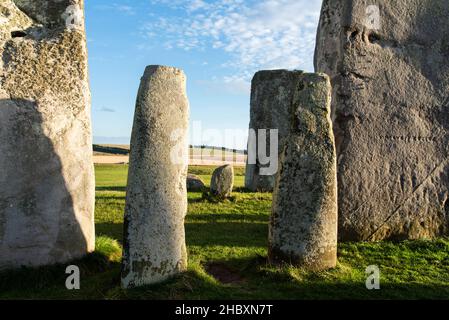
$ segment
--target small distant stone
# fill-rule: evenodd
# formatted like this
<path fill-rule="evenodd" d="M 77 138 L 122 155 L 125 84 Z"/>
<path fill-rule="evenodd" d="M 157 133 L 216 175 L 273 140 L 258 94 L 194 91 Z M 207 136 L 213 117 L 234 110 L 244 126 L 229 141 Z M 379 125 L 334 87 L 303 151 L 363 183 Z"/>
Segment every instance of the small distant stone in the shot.
<path fill-rule="evenodd" d="M 204 182 L 202 181 L 200 177 L 197 176 L 192 174 L 188 174 L 187 179 L 187 190 L 189 191 L 196 192 L 200 192 L 204 190 L 205 186 Z"/>
<path fill-rule="evenodd" d="M 232 192 L 234 181 L 234 170 L 232 165 L 225 165 L 216 169 L 213 173 L 210 186 L 211 194 L 217 197 L 222 198 L 226 198 L 230 197 Z"/>

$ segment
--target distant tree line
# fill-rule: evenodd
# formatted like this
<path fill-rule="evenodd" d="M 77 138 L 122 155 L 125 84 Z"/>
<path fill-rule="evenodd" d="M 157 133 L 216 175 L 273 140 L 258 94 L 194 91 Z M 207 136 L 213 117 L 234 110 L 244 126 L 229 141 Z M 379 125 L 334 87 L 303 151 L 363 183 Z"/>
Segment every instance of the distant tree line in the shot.
<path fill-rule="evenodd" d="M 224 147 L 211 146 L 205 145 L 189 145 L 190 148 L 194 148 L 207 149 L 216 150 L 226 152 L 231 152 L 241 154 L 247 155 L 247 150 L 236 149 L 232 149 Z"/>
<path fill-rule="evenodd" d="M 129 150 L 123 148 L 117 147 L 104 146 L 95 144 L 93 146 L 93 151 L 96 152 L 106 153 L 122 155 L 127 155 L 129 154 Z"/>

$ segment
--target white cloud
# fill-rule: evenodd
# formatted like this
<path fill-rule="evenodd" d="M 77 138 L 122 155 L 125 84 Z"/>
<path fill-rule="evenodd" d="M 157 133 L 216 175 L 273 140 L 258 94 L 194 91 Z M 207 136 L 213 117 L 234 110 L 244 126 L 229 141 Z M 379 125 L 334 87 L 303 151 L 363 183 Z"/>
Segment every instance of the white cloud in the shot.
<path fill-rule="evenodd" d="M 134 8 L 130 6 L 124 5 L 120 5 L 116 4 L 115 6 L 114 4 L 115 9 L 126 14 L 130 15 L 134 15 L 135 13 Z"/>
<path fill-rule="evenodd" d="M 124 5 L 116 3 L 112 3 L 114 4 L 106 5 L 98 5 L 97 4 L 96 9 L 103 10 L 112 10 L 117 11 L 126 15 L 134 15 L 136 14 L 135 10 L 132 6 Z"/>
<path fill-rule="evenodd" d="M 101 112 L 114 113 L 116 112 L 116 110 L 108 107 L 102 107 L 98 110 Z"/>
<path fill-rule="evenodd" d="M 250 90 L 251 86 L 250 82 L 249 82 L 247 77 L 242 76 L 238 75 L 233 75 L 229 76 L 225 76 L 222 78 L 213 77 L 212 79 L 206 80 L 198 80 L 197 83 L 205 87 L 209 90 L 212 90 L 218 92 L 226 92 L 230 94 L 248 94 Z"/>
<path fill-rule="evenodd" d="M 233 85 L 239 88 L 249 88 L 249 82 L 252 76 L 256 71 L 264 69 L 300 69 L 312 70 L 313 54 L 317 27 L 322 0 L 217 0 L 213 1 L 195 0 L 152 0 L 153 4 L 166 5 L 177 12 L 171 16 L 166 16 L 144 26 L 144 32 L 148 37 L 163 36 L 166 49 L 175 48 L 188 50 L 211 48 L 224 51 L 231 57 L 223 66 L 230 70 L 230 74 L 222 79 L 224 84 Z"/>

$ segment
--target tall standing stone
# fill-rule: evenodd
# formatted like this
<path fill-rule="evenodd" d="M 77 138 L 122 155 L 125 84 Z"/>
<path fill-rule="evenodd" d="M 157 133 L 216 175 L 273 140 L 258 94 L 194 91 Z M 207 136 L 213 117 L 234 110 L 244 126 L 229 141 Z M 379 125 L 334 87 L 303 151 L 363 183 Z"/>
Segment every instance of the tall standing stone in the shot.
<path fill-rule="evenodd" d="M 334 123 L 338 158 L 339 196 L 339 232 L 342 240 L 366 240 L 431 238 L 445 235 L 449 233 L 449 56 L 449 2 L 445 0 L 348 1 L 324 0 L 317 38 L 315 65 L 317 71 L 329 74 L 332 80 L 333 94 L 332 116 Z"/>
<path fill-rule="evenodd" d="M 64 263 L 94 250 L 95 241 L 94 224 L 94 175 L 93 171 L 91 127 L 86 42 L 82 0 L 50 0 L 46 1 L 26 0 L 1 0 L 0 5 L 0 228 L 0 269 L 14 268 L 22 266 L 38 266 L 56 263 Z"/>
<path fill-rule="evenodd" d="M 275 174 L 269 175 L 260 174 L 260 168 L 269 166 L 261 163 L 257 150 L 264 150 L 259 139 L 259 134 L 258 130 L 263 129 L 267 130 L 265 145 L 267 150 L 266 155 L 270 155 L 270 134 L 269 129 L 278 129 L 278 153 L 279 153 L 287 135 L 289 127 L 291 99 L 293 91 L 293 79 L 302 71 L 274 70 L 258 71 L 252 80 L 249 129 L 255 130 L 255 148 L 252 148 L 256 153 L 256 163 L 248 163 L 251 157 L 248 157 L 246 168 L 245 181 L 245 187 L 252 191 L 272 191 L 275 183 Z M 250 135 L 249 143 L 253 142 Z M 248 147 L 249 152 L 252 147 Z"/>
<path fill-rule="evenodd" d="M 152 284 L 162 281 L 186 269 L 187 259 L 185 240 L 184 221 L 187 210 L 187 196 L 186 183 L 188 160 L 188 136 L 189 106 L 186 94 L 186 79 L 184 73 L 179 69 L 161 66 L 150 66 L 145 69 L 138 93 L 132 136 L 125 215 L 123 264 L 122 275 L 122 287 L 127 288 Z"/>
<path fill-rule="evenodd" d="M 281 156 L 279 170 L 273 196 L 273 202 L 269 233 L 269 258 L 272 263 L 286 262 L 301 266 L 310 270 L 323 270 L 336 266 L 337 250 L 337 192 L 336 157 L 330 112 L 331 89 L 329 78 L 322 74 L 304 74 L 292 83 L 295 90 L 292 105 L 292 114 L 289 133 Z"/>

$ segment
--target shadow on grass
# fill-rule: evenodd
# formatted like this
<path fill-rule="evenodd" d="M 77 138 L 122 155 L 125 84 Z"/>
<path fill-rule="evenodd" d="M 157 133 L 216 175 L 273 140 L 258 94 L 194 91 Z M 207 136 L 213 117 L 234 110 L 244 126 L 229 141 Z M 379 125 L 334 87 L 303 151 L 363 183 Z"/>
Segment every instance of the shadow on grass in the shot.
<path fill-rule="evenodd" d="M 265 257 L 254 256 L 245 258 L 233 258 L 225 260 L 206 262 L 218 264 L 233 272 L 239 281 L 225 284 L 219 281 L 215 276 L 208 274 L 205 270 L 205 264 L 191 263 L 188 271 L 160 284 L 122 291 L 123 297 L 130 299 L 208 299 L 212 300 L 225 299 L 266 299 L 293 300 L 297 299 L 310 300 L 335 300 L 348 299 L 365 300 L 388 299 L 447 299 L 449 295 L 449 287 L 441 285 L 428 285 L 413 283 L 393 283 L 386 280 L 381 283 L 381 290 L 367 290 L 365 284 L 365 279 L 361 277 L 354 277 L 350 279 L 335 279 L 345 272 L 340 268 L 320 273 L 303 273 L 303 279 L 298 279 L 294 274 L 296 269 L 292 267 L 276 268 L 267 265 Z"/>
<path fill-rule="evenodd" d="M 126 186 L 106 186 L 98 187 L 97 185 L 96 190 L 97 191 L 111 191 L 122 192 L 126 192 Z"/>
<path fill-rule="evenodd" d="M 256 192 L 250 190 L 245 187 L 234 187 L 233 190 L 233 192 L 240 193 L 263 193 L 270 194 L 273 192 L 264 192 L 260 191 Z"/>
<path fill-rule="evenodd" d="M 124 207 L 124 202 L 126 198 L 124 195 L 122 196 L 97 196 L 96 199 L 96 203 L 99 204 L 106 204 L 106 205 L 111 204 L 106 201 L 123 201 L 123 205 Z"/>
<path fill-rule="evenodd" d="M 186 237 L 187 245 L 202 246 L 231 246 L 240 247 L 263 247 L 267 245 L 268 226 L 263 223 L 231 222 L 215 222 L 199 223 L 187 221 L 185 225 Z M 123 237 L 123 223 L 96 223 L 96 233 L 116 240 L 121 244 Z"/>
<path fill-rule="evenodd" d="M 121 245 L 123 241 L 123 223 L 114 223 L 110 222 L 112 223 L 98 223 L 94 226 L 96 226 L 96 234 L 104 236 L 117 240 Z"/>
<path fill-rule="evenodd" d="M 196 223 L 187 222 L 185 225 L 186 235 L 186 240 L 188 245 L 205 246 L 223 246 L 252 247 L 263 247 L 267 245 L 268 226 L 263 223 L 218 222 Z"/>
<path fill-rule="evenodd" d="M 222 198 L 211 194 L 209 191 L 206 190 L 201 193 L 200 192 L 201 196 L 200 198 L 192 198 L 188 199 L 189 204 L 190 203 L 197 203 L 214 204 L 219 205 L 217 204 L 228 203 L 235 203 L 236 199 L 235 197 Z"/>
<path fill-rule="evenodd" d="M 54 286 L 57 286 L 65 289 L 65 281 L 68 276 L 65 272 L 67 266 L 72 265 L 78 266 L 80 270 L 80 278 L 83 279 L 98 273 L 104 272 L 111 268 L 114 264 L 117 265 L 120 263 L 110 261 L 106 255 L 98 252 L 94 252 L 81 259 L 79 259 L 63 264 L 35 268 L 23 267 L 21 269 L 4 271 L 0 273 L 0 292 L 15 291 L 23 291 L 25 292 L 41 290 Z"/>
<path fill-rule="evenodd" d="M 122 252 L 121 246 L 113 239 L 99 235 L 96 239 L 96 251 L 80 259 L 75 260 L 62 264 L 34 268 L 28 267 L 24 267 L 20 269 L 0 272 L 0 299 L 102 299 L 107 296 L 107 292 L 119 286 L 120 280 L 120 264 Z M 81 286 L 80 290 L 68 290 L 66 287 L 66 281 L 69 274 L 66 274 L 66 268 L 70 265 L 74 265 L 78 267 L 80 272 L 80 282 Z"/>
<path fill-rule="evenodd" d="M 65 288 L 65 265 L 60 265 L 38 268 L 28 268 L 0 273 L 0 298 L 7 299 L 16 298 L 71 299 L 75 298 L 92 299 L 250 299 L 283 299 L 287 300 L 300 299 L 310 300 L 315 299 L 357 299 L 361 300 L 374 299 L 449 299 L 449 286 L 440 284 L 425 284 L 401 279 L 391 280 L 386 273 L 381 279 L 381 290 L 366 290 L 365 283 L 366 277 L 363 266 L 345 261 L 338 265 L 335 269 L 323 272 L 308 272 L 291 266 L 273 267 L 268 264 L 266 257 L 253 253 L 247 256 L 225 258 L 218 260 L 213 259 L 201 261 L 194 257 L 189 259 L 189 270 L 160 284 L 123 291 L 120 287 L 120 259 L 110 260 L 111 256 L 120 254 L 117 244 L 113 240 L 103 237 L 98 237 L 104 241 L 97 241 L 98 252 L 89 255 L 84 258 L 70 263 L 80 267 L 82 281 L 81 290 L 69 291 Z M 206 265 L 217 264 L 238 280 L 231 283 L 220 282 L 220 275 L 210 271 Z M 429 249 L 424 243 L 412 244 L 413 249 Z M 439 246 L 445 249 L 443 241 Z M 398 265 L 398 269 L 407 267 Z"/>
<path fill-rule="evenodd" d="M 265 223 L 268 222 L 268 218 L 266 215 L 244 214 L 219 214 L 211 213 L 209 214 L 189 214 L 187 217 L 187 223 L 198 222 L 215 222 L 228 220 L 229 221 L 255 222 Z"/>

